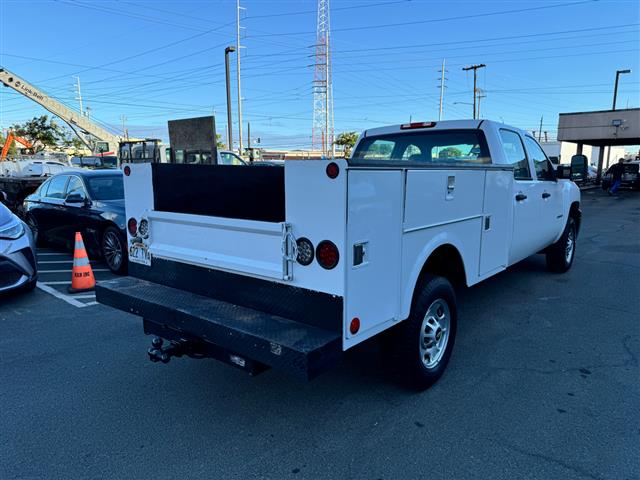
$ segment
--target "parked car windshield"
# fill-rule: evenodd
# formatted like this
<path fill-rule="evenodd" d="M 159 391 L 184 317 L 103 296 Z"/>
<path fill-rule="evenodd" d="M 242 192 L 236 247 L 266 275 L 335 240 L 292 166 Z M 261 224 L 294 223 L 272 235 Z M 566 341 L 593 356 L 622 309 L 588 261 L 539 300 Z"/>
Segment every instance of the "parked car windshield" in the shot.
<path fill-rule="evenodd" d="M 124 189 L 122 176 L 112 175 L 114 176 L 109 176 L 89 177 L 87 180 L 91 198 L 95 200 L 111 200 L 124 199 Z"/>
<path fill-rule="evenodd" d="M 379 164 L 391 161 L 413 163 L 434 164 L 449 163 L 482 164 L 491 163 L 487 145 L 483 134 L 477 130 L 460 130 L 436 131 L 420 131 L 409 133 L 397 133 L 365 137 L 358 145 L 351 159 L 351 163 Z"/>

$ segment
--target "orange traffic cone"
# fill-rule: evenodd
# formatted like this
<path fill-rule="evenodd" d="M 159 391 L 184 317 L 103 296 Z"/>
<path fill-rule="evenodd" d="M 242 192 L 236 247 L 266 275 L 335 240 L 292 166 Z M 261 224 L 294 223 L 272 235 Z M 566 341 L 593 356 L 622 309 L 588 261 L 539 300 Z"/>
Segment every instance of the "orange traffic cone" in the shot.
<path fill-rule="evenodd" d="M 95 286 L 95 279 L 80 232 L 76 232 L 75 237 L 74 260 L 73 262 L 71 286 L 69 288 L 69 293 L 76 293 L 93 290 Z"/>

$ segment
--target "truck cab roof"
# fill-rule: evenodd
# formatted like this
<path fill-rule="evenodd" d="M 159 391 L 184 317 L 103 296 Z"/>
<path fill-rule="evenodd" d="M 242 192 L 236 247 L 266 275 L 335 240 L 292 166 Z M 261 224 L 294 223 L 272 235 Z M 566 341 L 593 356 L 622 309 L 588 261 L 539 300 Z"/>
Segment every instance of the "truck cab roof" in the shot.
<path fill-rule="evenodd" d="M 503 123 L 490 120 L 478 119 L 468 119 L 464 120 L 427 121 L 415 122 L 380 127 L 369 129 L 363 132 L 362 137 L 399 133 L 423 130 L 456 130 L 498 128 L 506 128 L 516 131 L 522 135 L 527 134 L 523 130 Z"/>

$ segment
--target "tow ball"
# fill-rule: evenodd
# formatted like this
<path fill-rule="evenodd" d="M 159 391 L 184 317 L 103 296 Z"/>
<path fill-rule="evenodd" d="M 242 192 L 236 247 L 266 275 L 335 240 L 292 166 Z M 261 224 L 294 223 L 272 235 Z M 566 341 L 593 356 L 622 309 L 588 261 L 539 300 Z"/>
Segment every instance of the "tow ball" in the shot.
<path fill-rule="evenodd" d="M 150 360 L 155 363 L 157 362 L 168 363 L 172 357 L 182 357 L 185 353 L 185 345 L 178 343 L 171 343 L 167 346 L 163 347 L 164 340 L 159 337 L 154 337 L 152 340 L 152 345 L 147 352 Z"/>

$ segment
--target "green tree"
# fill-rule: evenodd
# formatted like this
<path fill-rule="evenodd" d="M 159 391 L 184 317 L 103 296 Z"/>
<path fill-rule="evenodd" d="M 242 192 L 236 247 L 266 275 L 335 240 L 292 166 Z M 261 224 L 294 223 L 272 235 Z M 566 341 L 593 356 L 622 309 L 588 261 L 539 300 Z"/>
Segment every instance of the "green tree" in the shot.
<path fill-rule="evenodd" d="M 64 129 L 46 115 L 34 118 L 22 124 L 17 124 L 11 127 L 15 134 L 25 138 L 33 144 L 35 153 L 41 151 L 48 147 L 51 148 L 57 146 L 64 138 Z"/>
<path fill-rule="evenodd" d="M 335 145 L 342 147 L 345 155 L 345 157 L 349 155 L 351 150 L 355 144 L 358 138 L 358 134 L 355 132 L 344 132 L 339 134 L 334 142 Z"/>
<path fill-rule="evenodd" d="M 439 158 L 449 158 L 456 157 L 458 158 L 463 156 L 462 152 L 459 148 L 455 147 L 447 147 L 442 150 L 441 150 L 439 154 Z"/>
<path fill-rule="evenodd" d="M 216 144 L 218 149 L 222 149 L 222 150 L 226 149 L 226 147 L 225 143 L 221 141 L 221 134 L 216 133 Z"/>

